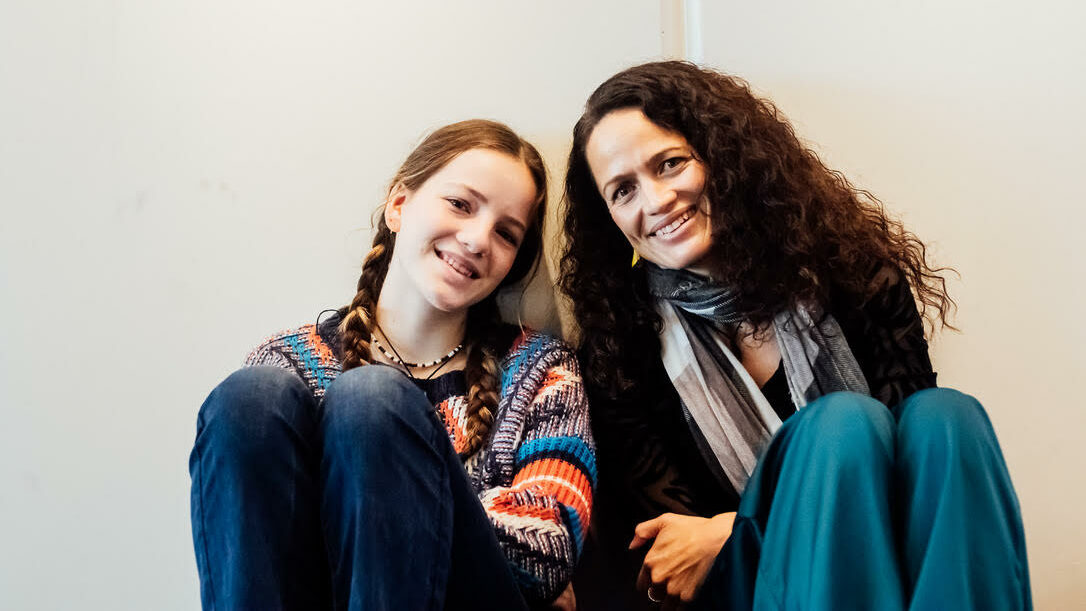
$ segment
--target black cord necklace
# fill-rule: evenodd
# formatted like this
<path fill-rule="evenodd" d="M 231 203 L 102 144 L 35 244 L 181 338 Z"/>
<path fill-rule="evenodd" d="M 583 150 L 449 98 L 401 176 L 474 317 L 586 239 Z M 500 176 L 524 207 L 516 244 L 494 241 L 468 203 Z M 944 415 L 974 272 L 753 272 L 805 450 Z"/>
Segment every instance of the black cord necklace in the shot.
<path fill-rule="evenodd" d="M 371 344 L 375 345 L 383 356 L 401 367 L 410 378 L 417 379 L 412 373 L 410 369 L 422 369 L 437 366 L 424 380 L 430 380 L 453 359 L 452 358 L 463 349 L 464 345 L 463 341 L 453 348 L 443 356 L 434 360 L 422 363 L 415 363 L 404 360 L 388 338 L 388 335 L 375 320 L 374 324 L 385 340 L 392 352 L 388 352 L 375 335 L 371 333 Z"/>

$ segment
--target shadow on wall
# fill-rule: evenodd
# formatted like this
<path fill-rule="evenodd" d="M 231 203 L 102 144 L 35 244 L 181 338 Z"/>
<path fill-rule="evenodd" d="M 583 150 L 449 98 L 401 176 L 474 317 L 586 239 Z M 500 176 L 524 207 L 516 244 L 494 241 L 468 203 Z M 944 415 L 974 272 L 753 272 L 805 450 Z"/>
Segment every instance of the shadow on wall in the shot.
<path fill-rule="evenodd" d="M 562 338 L 562 328 L 557 304 L 554 280 L 545 261 L 541 261 L 526 287 L 521 283 L 503 290 L 498 297 L 498 303 L 504 320 L 513 324 L 522 324 L 537 330 L 546 332 Z M 547 251 L 546 256 L 550 257 L 551 253 Z"/>

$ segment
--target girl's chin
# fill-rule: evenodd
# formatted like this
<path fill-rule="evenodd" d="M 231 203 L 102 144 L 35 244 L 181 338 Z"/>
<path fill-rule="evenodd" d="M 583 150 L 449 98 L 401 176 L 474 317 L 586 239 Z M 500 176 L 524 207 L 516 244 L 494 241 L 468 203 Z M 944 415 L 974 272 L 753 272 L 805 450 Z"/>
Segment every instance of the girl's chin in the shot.
<path fill-rule="evenodd" d="M 437 295 L 431 294 L 428 300 L 433 309 L 449 314 L 465 314 L 474 305 L 483 299 L 466 298 L 463 294 L 445 295 Z"/>

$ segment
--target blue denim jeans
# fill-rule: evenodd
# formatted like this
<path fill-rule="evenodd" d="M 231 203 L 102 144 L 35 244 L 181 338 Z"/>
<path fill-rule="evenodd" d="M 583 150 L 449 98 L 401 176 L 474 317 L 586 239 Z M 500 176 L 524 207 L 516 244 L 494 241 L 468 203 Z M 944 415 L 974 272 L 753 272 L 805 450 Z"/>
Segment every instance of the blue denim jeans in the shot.
<path fill-rule="evenodd" d="M 238 370 L 214 389 L 199 411 L 195 446 L 190 456 L 192 526 L 204 609 L 519 609 L 525 606 L 494 532 L 443 426 L 424 393 L 400 372 L 385 366 L 367 366 L 344 372 L 327 388 L 323 401 L 316 401 L 304 383 L 291 372 L 269 366 Z"/>
<path fill-rule="evenodd" d="M 870 397 L 844 392 L 825 395 L 788 419 L 774 437 L 744 491 L 733 530 L 704 584 L 695 609 L 917 610 L 942 609 L 1022 610 L 1031 608 L 1030 582 L 1019 505 L 996 438 L 985 411 L 974 398 L 950 389 L 926 389 L 911 396 L 892 411 Z"/>

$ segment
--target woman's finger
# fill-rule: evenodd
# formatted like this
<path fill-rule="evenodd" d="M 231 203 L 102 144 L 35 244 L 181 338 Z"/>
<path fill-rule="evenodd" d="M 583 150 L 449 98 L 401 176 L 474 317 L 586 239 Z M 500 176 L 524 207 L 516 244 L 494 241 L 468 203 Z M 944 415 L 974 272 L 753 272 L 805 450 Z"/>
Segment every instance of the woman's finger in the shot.
<path fill-rule="evenodd" d="M 634 530 L 635 535 L 629 545 L 629 549 L 634 549 L 643 545 L 647 542 L 655 538 L 664 525 L 669 514 L 664 514 L 653 519 L 638 524 Z"/>

